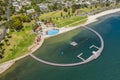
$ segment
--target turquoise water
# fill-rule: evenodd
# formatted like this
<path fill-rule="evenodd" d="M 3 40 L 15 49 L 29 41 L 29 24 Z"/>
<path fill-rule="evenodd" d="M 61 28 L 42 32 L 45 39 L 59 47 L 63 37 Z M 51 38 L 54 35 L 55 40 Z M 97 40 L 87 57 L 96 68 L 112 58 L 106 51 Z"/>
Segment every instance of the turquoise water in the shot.
<path fill-rule="evenodd" d="M 30 57 L 29 56 L 17 62 L 7 71 L 1 75 L 0 76 L 0 80 L 120 80 L 120 35 L 120 18 L 119 13 L 117 13 L 109 16 L 109 18 L 100 18 L 100 22 L 96 22 L 90 25 L 87 25 L 91 27 L 101 34 L 104 40 L 105 44 L 104 50 L 102 54 L 98 59 L 91 62 L 87 64 L 82 65 L 73 67 L 57 67 L 51 66 L 41 63 L 38 62 L 34 60 Z M 99 39 L 92 33 L 82 28 L 81 28 L 74 30 L 64 34 L 62 34 L 58 36 L 47 39 L 41 48 L 34 53 L 37 57 L 42 58 L 42 59 L 54 62 L 63 63 L 67 63 L 76 62 L 81 61 L 75 57 L 75 56 L 81 52 L 85 52 L 84 53 L 83 57 L 85 58 L 89 56 L 91 51 L 93 51 L 88 48 L 91 44 L 94 44 L 98 46 L 100 46 Z M 70 46 L 69 43 L 72 41 L 74 41 L 78 43 L 79 45 L 75 47 Z M 64 53 L 62 56 L 60 53 L 62 50 Z"/>
<path fill-rule="evenodd" d="M 48 35 L 54 35 L 59 33 L 59 30 L 49 30 L 48 33 Z"/>

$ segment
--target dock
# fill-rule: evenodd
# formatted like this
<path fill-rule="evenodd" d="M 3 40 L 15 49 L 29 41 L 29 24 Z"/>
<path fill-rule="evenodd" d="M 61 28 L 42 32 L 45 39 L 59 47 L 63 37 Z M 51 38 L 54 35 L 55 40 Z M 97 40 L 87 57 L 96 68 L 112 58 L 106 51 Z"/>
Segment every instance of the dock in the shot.
<path fill-rule="evenodd" d="M 75 42 L 71 42 L 70 45 L 75 46 L 79 45 Z"/>
<path fill-rule="evenodd" d="M 93 48 L 99 49 L 100 48 L 94 45 L 93 45 L 89 47 L 90 49 Z"/>
<path fill-rule="evenodd" d="M 84 62 L 86 60 L 80 56 L 84 55 L 82 54 L 84 53 L 80 53 L 80 54 L 76 56 Z"/>

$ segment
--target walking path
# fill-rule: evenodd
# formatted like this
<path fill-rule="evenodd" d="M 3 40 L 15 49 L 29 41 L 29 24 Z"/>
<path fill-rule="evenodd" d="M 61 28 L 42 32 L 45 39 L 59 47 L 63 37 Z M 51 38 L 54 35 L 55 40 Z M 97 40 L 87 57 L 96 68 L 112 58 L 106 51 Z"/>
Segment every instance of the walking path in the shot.
<path fill-rule="evenodd" d="M 101 44 L 101 48 L 99 48 L 99 49 L 95 54 L 91 55 L 88 59 L 84 60 L 84 59 L 80 57 L 83 61 L 81 62 L 76 63 L 64 64 L 55 63 L 43 60 L 39 58 L 38 58 L 31 53 L 32 54 L 29 54 L 31 57 L 37 61 L 41 62 L 48 65 L 57 66 L 77 66 L 78 65 L 87 63 L 99 57 L 102 52 L 104 48 L 104 42 L 100 34 L 91 28 L 90 28 L 86 26 L 82 27 L 85 28 L 88 30 L 89 30 L 97 35 L 100 40 Z"/>

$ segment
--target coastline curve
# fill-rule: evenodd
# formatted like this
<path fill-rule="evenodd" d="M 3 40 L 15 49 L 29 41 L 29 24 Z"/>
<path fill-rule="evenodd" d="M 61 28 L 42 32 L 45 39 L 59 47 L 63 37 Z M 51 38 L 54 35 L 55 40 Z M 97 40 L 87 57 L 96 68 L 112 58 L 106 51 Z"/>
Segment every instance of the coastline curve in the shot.
<path fill-rule="evenodd" d="M 91 55 L 89 58 L 82 62 L 75 63 L 63 64 L 59 63 L 61 64 L 57 63 L 55 63 L 43 60 L 43 59 L 38 58 L 31 53 L 29 55 L 34 59 L 39 62 L 49 65 L 54 66 L 59 66 L 63 67 L 61 66 L 65 67 L 64 66 L 68 67 L 71 66 L 75 66 L 87 63 L 93 60 L 98 58 L 101 54 L 104 48 L 104 41 L 101 35 L 93 29 L 86 26 L 84 26 L 82 27 L 96 34 L 100 40 L 101 44 L 101 46 L 97 52 L 96 50 L 96 54 Z"/>

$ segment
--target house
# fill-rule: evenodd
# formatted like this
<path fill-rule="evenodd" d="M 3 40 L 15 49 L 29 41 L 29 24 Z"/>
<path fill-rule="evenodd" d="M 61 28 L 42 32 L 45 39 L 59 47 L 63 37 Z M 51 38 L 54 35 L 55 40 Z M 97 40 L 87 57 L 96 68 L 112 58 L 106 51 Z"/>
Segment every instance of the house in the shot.
<path fill-rule="evenodd" d="M 84 2 L 88 5 L 91 5 L 91 2 L 89 1 Z"/>
<path fill-rule="evenodd" d="M 73 5 L 72 2 L 73 1 L 65 1 L 67 2 L 62 2 L 63 7 L 71 7 Z"/>
<path fill-rule="evenodd" d="M 26 10 L 27 15 L 34 13 L 35 13 L 35 10 L 33 9 L 28 9 L 30 10 Z"/>
<path fill-rule="evenodd" d="M 29 1 L 25 1 L 27 0 L 23 1 L 22 0 L 21 5 L 25 6 L 29 5 L 27 6 L 31 6 L 31 2 Z"/>
<path fill-rule="evenodd" d="M 24 6 L 29 5 L 30 7 L 31 3 L 29 2 L 24 1 L 20 3 Z"/>
<path fill-rule="evenodd" d="M 16 6 L 15 9 L 16 12 L 19 12 L 22 8 L 22 6 Z"/>
<path fill-rule="evenodd" d="M 12 4 L 14 7 L 19 5 L 17 1 L 13 2 Z"/>
<path fill-rule="evenodd" d="M 42 4 L 38 4 L 39 7 L 41 11 L 48 11 L 49 10 L 47 2 L 46 4 L 40 3 Z"/>
<path fill-rule="evenodd" d="M 18 12 L 22 9 L 21 3 L 19 1 L 15 1 L 11 4 L 15 7 L 15 11 Z"/>
<path fill-rule="evenodd" d="M 40 25 L 37 25 L 33 30 L 34 32 L 39 33 L 41 30 L 42 29 Z"/>
<path fill-rule="evenodd" d="M 65 0 L 55 0 L 55 2 L 60 3 L 64 1 Z"/>

